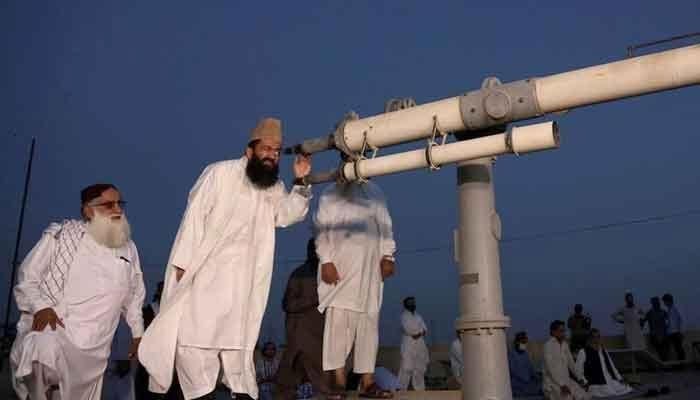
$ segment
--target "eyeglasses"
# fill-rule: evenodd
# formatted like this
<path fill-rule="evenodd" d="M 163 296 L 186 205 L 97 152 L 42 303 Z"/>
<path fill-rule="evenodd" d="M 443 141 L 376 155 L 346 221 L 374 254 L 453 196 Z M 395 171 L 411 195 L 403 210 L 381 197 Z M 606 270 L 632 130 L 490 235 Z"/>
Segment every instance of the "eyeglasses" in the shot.
<path fill-rule="evenodd" d="M 107 209 L 114 209 L 118 206 L 123 210 L 126 206 L 127 202 L 125 201 L 119 200 L 121 201 L 108 201 L 100 203 L 87 204 L 89 205 L 87 206 L 94 207 L 101 207 Z"/>
<path fill-rule="evenodd" d="M 262 145 L 258 146 L 258 150 L 265 154 L 269 154 L 272 153 L 276 155 L 276 156 L 280 156 L 281 152 L 281 148 L 276 146 Z"/>

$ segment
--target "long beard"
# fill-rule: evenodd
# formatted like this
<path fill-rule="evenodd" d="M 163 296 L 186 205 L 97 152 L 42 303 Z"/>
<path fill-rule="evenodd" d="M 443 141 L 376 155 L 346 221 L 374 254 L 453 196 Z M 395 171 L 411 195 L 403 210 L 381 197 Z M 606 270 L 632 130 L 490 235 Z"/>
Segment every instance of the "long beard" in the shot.
<path fill-rule="evenodd" d="M 277 164 L 273 166 L 267 165 L 263 162 L 271 159 L 261 159 L 254 155 L 249 160 L 246 167 L 246 173 L 251 182 L 257 187 L 261 189 L 266 189 L 276 184 L 279 178 L 279 168 Z"/>
<path fill-rule="evenodd" d="M 87 231 L 96 242 L 109 248 L 120 248 L 127 244 L 130 239 L 131 231 L 127 218 L 123 213 L 119 219 L 113 219 L 109 216 L 96 212 L 93 217 L 89 222 L 87 226 Z"/>

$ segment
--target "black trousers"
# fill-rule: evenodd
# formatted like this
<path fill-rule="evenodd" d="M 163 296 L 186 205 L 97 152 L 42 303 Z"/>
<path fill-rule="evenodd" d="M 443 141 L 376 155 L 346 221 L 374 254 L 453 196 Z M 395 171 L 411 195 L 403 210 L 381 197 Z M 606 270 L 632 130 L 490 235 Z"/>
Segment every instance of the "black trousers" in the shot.
<path fill-rule="evenodd" d="M 656 336 L 650 335 L 650 341 L 652 346 L 658 354 L 661 361 L 668 361 L 668 351 L 669 349 L 667 337 L 663 336 Z"/>
<path fill-rule="evenodd" d="M 676 354 L 677 360 L 685 360 L 686 356 L 683 346 L 683 335 L 679 332 L 669 334 L 668 339 L 673 347 Z"/>

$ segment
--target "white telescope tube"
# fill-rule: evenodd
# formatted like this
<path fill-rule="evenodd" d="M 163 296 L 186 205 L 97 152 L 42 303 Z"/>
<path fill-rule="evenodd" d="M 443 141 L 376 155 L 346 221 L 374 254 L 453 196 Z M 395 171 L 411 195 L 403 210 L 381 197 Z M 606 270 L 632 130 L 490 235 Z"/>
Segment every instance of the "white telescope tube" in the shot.
<path fill-rule="evenodd" d="M 547 122 L 523 127 L 514 127 L 507 133 L 493 135 L 465 141 L 447 144 L 419 150 L 345 163 L 342 168 L 343 178 L 348 181 L 353 181 L 415 169 L 431 167 L 428 157 L 428 152 L 434 166 L 438 166 L 467 160 L 493 156 L 509 153 L 521 154 L 536 151 L 556 148 L 559 144 L 558 128 L 555 122 Z"/>
<path fill-rule="evenodd" d="M 405 109 L 346 122 L 342 128 L 334 134 L 334 144 L 343 151 L 355 153 L 375 147 L 384 147 L 431 137 L 436 119 L 441 132 L 472 131 L 532 118 L 548 113 L 692 85 L 700 84 L 700 44 L 581 69 L 540 78 L 495 85 L 458 96 L 436 101 Z M 330 148 L 331 143 L 325 136 L 326 148 L 308 145 L 310 153 Z"/>
<path fill-rule="evenodd" d="M 537 98 L 541 112 L 547 113 L 661 91 L 700 83 L 700 44 L 676 49 L 553 75 L 535 79 Z"/>
<path fill-rule="evenodd" d="M 405 142 L 413 141 L 431 136 L 433 127 L 433 117 L 436 117 L 439 125 L 444 132 L 452 132 L 464 129 L 464 125 L 461 115 L 459 97 L 453 97 L 397 111 L 346 122 L 343 132 L 343 138 L 348 149 L 356 152 L 362 149 L 365 133 L 367 138 L 367 144 L 371 147 L 383 147 Z"/>

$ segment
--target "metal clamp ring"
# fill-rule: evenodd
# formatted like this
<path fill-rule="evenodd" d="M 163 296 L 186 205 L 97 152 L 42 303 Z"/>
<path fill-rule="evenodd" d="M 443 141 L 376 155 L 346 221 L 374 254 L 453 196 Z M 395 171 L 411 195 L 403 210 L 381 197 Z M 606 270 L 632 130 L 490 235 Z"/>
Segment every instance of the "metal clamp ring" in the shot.
<path fill-rule="evenodd" d="M 434 163 L 432 155 L 432 148 L 438 145 L 435 143 L 428 142 L 428 144 L 425 150 L 425 153 L 426 161 L 431 171 L 436 171 L 442 168 L 438 165 Z"/>
<path fill-rule="evenodd" d="M 362 157 L 362 159 L 357 160 L 353 162 L 353 168 L 355 176 L 357 182 L 362 183 L 367 183 L 369 179 L 367 179 L 361 175 L 359 167 L 360 162 L 366 158 Z"/>

